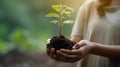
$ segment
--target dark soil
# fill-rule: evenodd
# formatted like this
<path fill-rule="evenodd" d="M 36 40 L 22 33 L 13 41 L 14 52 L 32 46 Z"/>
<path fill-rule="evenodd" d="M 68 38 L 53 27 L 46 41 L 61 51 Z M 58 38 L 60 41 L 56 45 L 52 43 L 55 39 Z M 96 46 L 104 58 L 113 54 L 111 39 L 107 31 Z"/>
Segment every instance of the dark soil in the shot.
<path fill-rule="evenodd" d="M 76 43 L 72 41 L 68 39 L 67 39 L 62 35 L 60 36 L 54 36 L 51 38 L 49 48 L 55 48 L 55 53 L 56 55 L 56 50 L 63 49 L 67 49 L 71 50 L 73 45 Z"/>

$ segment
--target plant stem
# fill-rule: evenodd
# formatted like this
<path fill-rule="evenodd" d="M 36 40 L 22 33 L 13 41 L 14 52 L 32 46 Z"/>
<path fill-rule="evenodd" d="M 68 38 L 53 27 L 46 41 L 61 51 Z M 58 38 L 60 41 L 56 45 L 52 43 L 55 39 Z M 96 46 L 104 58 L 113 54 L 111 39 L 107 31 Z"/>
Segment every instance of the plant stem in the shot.
<path fill-rule="evenodd" d="M 59 23 L 59 36 L 61 36 L 62 30 L 62 4 L 60 7 L 60 12 Z"/>

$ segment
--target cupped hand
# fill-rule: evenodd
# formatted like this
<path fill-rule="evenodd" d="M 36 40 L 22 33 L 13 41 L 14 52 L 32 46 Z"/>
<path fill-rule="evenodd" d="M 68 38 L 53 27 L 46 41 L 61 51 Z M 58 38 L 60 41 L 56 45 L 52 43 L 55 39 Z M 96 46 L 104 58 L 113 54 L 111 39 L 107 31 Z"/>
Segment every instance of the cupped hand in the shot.
<path fill-rule="evenodd" d="M 55 54 L 55 49 L 50 47 L 50 40 L 49 38 L 46 42 L 46 51 L 48 56 L 51 56 L 49 57 L 57 61 L 60 61 L 59 57 L 56 55 Z"/>
<path fill-rule="evenodd" d="M 81 40 L 81 41 L 77 43 L 73 46 L 73 50 L 62 49 L 58 51 L 57 52 L 58 55 L 61 60 L 61 61 L 66 62 L 70 62 L 71 63 L 79 61 L 81 59 L 90 53 L 93 46 L 94 45 L 90 42 L 86 40 Z"/>

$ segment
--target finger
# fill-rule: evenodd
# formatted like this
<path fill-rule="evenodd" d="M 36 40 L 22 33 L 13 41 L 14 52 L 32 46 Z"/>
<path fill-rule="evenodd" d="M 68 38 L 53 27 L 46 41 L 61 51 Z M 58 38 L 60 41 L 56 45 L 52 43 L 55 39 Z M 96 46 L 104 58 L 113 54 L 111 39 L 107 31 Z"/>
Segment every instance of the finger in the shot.
<path fill-rule="evenodd" d="M 59 59 L 57 55 L 54 55 L 54 59 L 57 61 L 59 61 Z"/>
<path fill-rule="evenodd" d="M 49 44 L 47 44 L 46 48 L 47 48 L 51 49 L 51 45 Z"/>
<path fill-rule="evenodd" d="M 81 55 L 81 54 L 80 50 L 76 49 L 77 50 L 72 50 L 60 49 L 60 52 L 70 55 Z"/>
<path fill-rule="evenodd" d="M 50 42 L 51 39 L 50 38 L 46 40 L 46 42 Z"/>
<path fill-rule="evenodd" d="M 46 41 L 46 45 L 49 45 L 50 44 L 50 40 L 52 39 L 47 39 Z"/>
<path fill-rule="evenodd" d="M 58 54 L 60 61 L 65 62 L 73 63 L 80 60 L 82 58 L 77 58 L 79 57 L 75 58 L 67 58 L 63 56 L 60 55 L 62 54 Z"/>
<path fill-rule="evenodd" d="M 81 59 L 76 59 L 72 60 L 68 59 L 67 60 L 61 57 L 60 56 L 60 61 L 69 63 L 73 63 L 79 61 Z"/>
<path fill-rule="evenodd" d="M 46 42 L 46 48 L 50 48 L 51 47 L 50 43 L 50 39 L 49 38 Z"/>
<path fill-rule="evenodd" d="M 81 46 L 77 43 L 71 48 L 75 49 L 79 49 L 80 47 Z"/>
<path fill-rule="evenodd" d="M 50 56 L 50 53 L 51 49 L 47 48 L 47 55 Z"/>
<path fill-rule="evenodd" d="M 81 41 L 77 43 L 73 46 L 73 49 L 78 49 L 83 46 L 85 45 L 83 41 Z"/>
<path fill-rule="evenodd" d="M 57 54 L 61 57 L 62 57 L 67 60 L 67 59 L 70 60 L 78 59 L 80 56 L 81 55 L 72 55 L 68 54 L 58 51 L 57 50 Z"/>
<path fill-rule="evenodd" d="M 55 49 L 53 48 L 51 48 L 50 55 L 50 57 L 54 59 L 54 57 Z"/>
<path fill-rule="evenodd" d="M 82 40 L 78 43 L 81 44 L 85 45 L 89 43 L 89 41 L 87 40 Z"/>

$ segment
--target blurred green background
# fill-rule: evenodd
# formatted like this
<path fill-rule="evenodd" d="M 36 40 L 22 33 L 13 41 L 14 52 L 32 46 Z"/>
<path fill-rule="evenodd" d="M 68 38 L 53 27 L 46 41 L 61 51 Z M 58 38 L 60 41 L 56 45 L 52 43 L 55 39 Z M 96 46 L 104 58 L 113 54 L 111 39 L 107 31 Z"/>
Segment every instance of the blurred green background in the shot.
<path fill-rule="evenodd" d="M 49 22 L 51 19 L 52 18 L 47 18 L 44 16 L 48 13 L 53 11 L 53 9 L 51 7 L 52 4 L 59 4 L 61 3 L 67 5 L 71 7 L 75 10 L 71 19 L 75 20 L 76 14 L 78 10 L 78 9 L 83 2 L 85 0 L 0 0 L 0 56 L 5 55 L 14 50 L 23 53 L 35 53 L 46 54 L 46 50 L 44 49 L 46 48 L 45 43 L 47 39 L 52 37 L 53 36 L 58 34 L 58 25 L 54 24 L 50 24 Z M 65 24 L 63 27 L 62 34 L 66 36 L 69 40 L 70 36 L 70 35 L 73 24 Z"/>
<path fill-rule="evenodd" d="M 50 24 L 49 21 L 52 19 L 44 17 L 46 14 L 53 11 L 53 9 L 51 7 L 52 4 L 57 4 L 62 3 L 71 7 L 75 10 L 72 17 L 74 18 L 72 18 L 74 21 L 76 13 L 79 7 L 82 2 L 81 0 L 0 0 L 0 53 L 5 53 L 12 49 L 17 48 L 22 51 L 36 51 L 45 52 L 45 43 L 46 39 L 47 39 L 55 35 L 57 35 L 58 31 L 58 25 L 54 24 Z M 64 25 L 63 31 L 63 35 L 64 35 L 69 38 L 70 37 L 71 29 L 73 24 L 67 24 L 69 25 Z"/>

